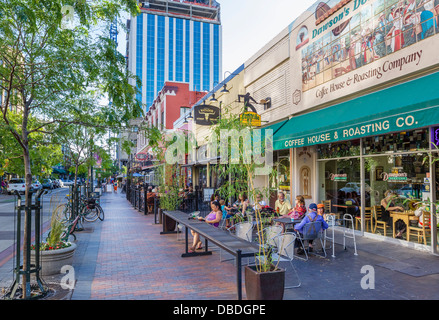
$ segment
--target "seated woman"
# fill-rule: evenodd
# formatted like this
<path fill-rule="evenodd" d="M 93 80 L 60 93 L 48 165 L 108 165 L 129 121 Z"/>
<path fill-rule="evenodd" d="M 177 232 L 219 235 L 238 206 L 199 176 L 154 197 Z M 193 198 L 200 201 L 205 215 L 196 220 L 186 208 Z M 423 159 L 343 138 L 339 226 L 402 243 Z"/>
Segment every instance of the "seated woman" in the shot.
<path fill-rule="evenodd" d="M 307 211 L 305 204 L 305 201 L 303 196 L 297 195 L 295 201 L 295 207 L 286 215 L 282 216 L 282 218 L 287 218 L 298 219 L 298 220 L 303 218 L 305 215 Z"/>
<path fill-rule="evenodd" d="M 239 214 L 243 217 L 245 217 L 247 208 L 249 204 L 249 202 L 245 194 L 239 194 L 238 199 L 232 206 L 238 209 L 238 214 Z"/>
<path fill-rule="evenodd" d="M 392 211 L 398 211 L 403 212 L 404 208 L 400 206 L 396 206 L 393 201 L 398 197 L 392 190 L 388 190 L 384 193 L 385 198 L 381 200 L 382 213 L 381 220 L 386 222 L 390 227 L 393 223 L 393 220 L 389 213 Z M 396 238 L 398 239 L 402 239 L 402 235 L 406 230 L 406 225 L 402 220 L 398 220 L 395 224 Z"/>
<path fill-rule="evenodd" d="M 222 214 L 220 202 L 214 201 L 211 204 L 211 206 L 212 212 L 205 218 L 203 218 L 199 217 L 198 219 L 212 225 L 217 228 L 219 227 L 219 224 L 222 219 Z M 202 242 L 201 242 L 199 234 L 195 232 L 191 231 L 192 234 L 194 238 L 193 239 L 193 244 L 191 248 L 188 250 L 191 252 L 195 252 L 195 250 L 199 250 L 202 249 Z"/>

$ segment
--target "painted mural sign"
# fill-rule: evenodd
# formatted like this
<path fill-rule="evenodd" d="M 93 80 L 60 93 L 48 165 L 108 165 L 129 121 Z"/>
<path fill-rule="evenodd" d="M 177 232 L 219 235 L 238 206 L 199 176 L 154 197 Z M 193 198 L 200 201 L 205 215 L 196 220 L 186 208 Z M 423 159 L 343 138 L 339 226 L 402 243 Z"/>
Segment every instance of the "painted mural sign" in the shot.
<path fill-rule="evenodd" d="M 405 75 L 439 63 L 438 54 L 433 50 L 427 51 L 436 47 L 427 41 L 438 41 L 439 25 L 439 0 L 330 0 L 326 2 L 318 2 L 310 8 L 312 16 L 294 27 L 296 40 L 293 44 L 297 59 L 300 63 L 301 77 L 296 83 L 301 82 L 301 87 L 294 88 L 303 92 L 302 107 L 323 103 Z"/>

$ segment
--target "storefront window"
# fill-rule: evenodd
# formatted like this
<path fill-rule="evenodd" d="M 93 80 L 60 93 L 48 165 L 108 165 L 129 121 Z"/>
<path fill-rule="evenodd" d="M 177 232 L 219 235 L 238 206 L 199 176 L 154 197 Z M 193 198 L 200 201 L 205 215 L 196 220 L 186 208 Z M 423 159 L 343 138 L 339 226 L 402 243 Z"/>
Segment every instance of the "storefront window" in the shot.
<path fill-rule="evenodd" d="M 360 164 L 360 158 L 353 158 L 351 159 L 343 159 L 337 160 L 319 161 L 319 166 L 318 166 L 320 181 L 319 185 L 320 191 L 320 197 L 319 202 L 331 200 L 331 212 L 341 216 L 342 214 L 347 213 L 356 216 L 360 214 L 361 198 L 361 187 Z"/>
<path fill-rule="evenodd" d="M 327 144 L 318 146 L 318 155 L 319 159 L 330 159 L 344 157 L 354 157 L 360 155 L 360 139 L 356 140 L 337 143 Z"/>
<path fill-rule="evenodd" d="M 201 166 L 203 167 L 199 167 L 199 187 L 202 188 L 202 189 L 207 187 L 207 166 Z"/>
<path fill-rule="evenodd" d="M 226 170 L 225 168 L 221 169 L 224 171 L 220 172 L 219 170 L 222 170 L 216 165 L 211 165 L 210 167 L 211 173 L 210 178 L 211 176 L 211 182 L 210 186 L 215 189 L 217 189 L 221 187 L 225 182 L 227 177 L 225 175 Z"/>
<path fill-rule="evenodd" d="M 289 150 L 278 151 L 277 160 L 278 166 L 277 170 L 278 174 L 278 191 L 282 191 L 285 195 L 285 199 L 289 201 L 291 200 L 290 179 L 290 155 Z"/>
<path fill-rule="evenodd" d="M 418 227 L 419 219 L 414 213 L 416 200 L 410 201 L 410 199 L 421 199 L 426 200 L 431 197 L 429 179 L 430 175 L 429 170 L 429 162 L 424 160 L 428 157 L 428 153 L 417 153 L 415 154 L 393 155 L 370 157 L 365 157 L 366 206 L 374 208 L 379 212 L 377 221 L 383 221 L 387 223 L 386 230 L 380 228 L 375 230 L 375 220 L 372 221 L 372 232 L 379 233 L 391 237 L 408 240 L 408 226 Z M 417 231 L 412 231 L 409 241 L 415 242 L 426 243 L 421 238 L 412 235 Z M 431 240 L 429 235 L 427 241 L 428 246 Z M 382 200 L 387 197 L 388 202 L 386 199 L 383 206 Z M 388 203 L 388 207 L 384 204 Z"/>
<path fill-rule="evenodd" d="M 363 154 L 368 155 L 385 153 L 402 152 L 415 151 L 428 150 L 429 148 L 428 129 L 421 129 L 412 131 L 395 133 L 386 135 L 365 138 L 363 144 Z"/>

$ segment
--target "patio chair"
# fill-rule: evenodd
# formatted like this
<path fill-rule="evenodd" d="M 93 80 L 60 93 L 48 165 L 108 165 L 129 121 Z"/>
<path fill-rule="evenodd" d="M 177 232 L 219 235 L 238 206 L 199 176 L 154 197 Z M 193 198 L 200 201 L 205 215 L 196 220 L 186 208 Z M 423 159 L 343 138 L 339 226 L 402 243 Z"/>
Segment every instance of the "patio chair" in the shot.
<path fill-rule="evenodd" d="M 372 227 L 372 233 L 376 233 L 377 229 L 382 230 L 384 234 L 384 236 L 387 236 L 387 223 L 384 221 L 380 220 L 381 218 L 381 206 L 374 206 L 373 208 L 372 215 L 372 219 L 371 223 Z"/>
<path fill-rule="evenodd" d="M 296 275 L 298 282 L 298 284 L 294 286 L 285 287 L 285 289 L 297 288 L 301 286 L 300 279 L 296 269 L 293 264 L 294 256 L 294 250 L 296 239 L 296 233 L 285 233 L 280 235 L 279 235 L 272 239 L 276 242 L 276 246 L 278 249 L 279 262 L 285 261 L 289 261 L 293 270 Z"/>
<path fill-rule="evenodd" d="M 227 230 L 232 231 L 234 228 L 235 234 L 236 236 L 247 241 L 252 242 L 253 234 L 252 234 L 254 226 L 252 222 L 241 222 L 236 224 Z"/>
<path fill-rule="evenodd" d="M 273 239 L 283 233 L 283 226 L 281 225 L 275 225 L 273 226 L 267 227 L 262 230 L 263 235 L 264 243 L 262 246 L 265 248 L 270 247 L 276 247 L 277 243 Z"/>
<path fill-rule="evenodd" d="M 237 223 L 230 227 L 226 229 L 228 231 L 236 236 L 249 242 L 252 242 L 253 236 L 253 230 L 254 224 L 251 222 L 246 221 L 244 222 Z M 220 262 L 223 262 L 233 260 L 235 259 L 232 259 L 222 260 L 221 255 L 222 255 L 222 251 L 220 248 Z M 248 265 L 249 263 L 249 258 L 248 260 Z"/>
<path fill-rule="evenodd" d="M 335 235 L 336 217 L 333 215 L 328 215 L 327 217 L 326 215 L 326 220 L 329 226 L 329 229 L 325 230 L 324 233 L 324 245 L 326 249 L 326 240 L 332 241 L 332 257 L 335 258 Z M 331 236 L 328 235 L 329 230 L 331 230 Z"/>
<path fill-rule="evenodd" d="M 366 232 L 370 231 L 369 230 L 369 225 L 371 228 L 371 232 L 372 230 L 372 212 L 373 208 L 371 207 L 365 207 L 365 213 L 364 218 L 365 222 Z M 360 224 L 362 223 L 362 219 L 361 216 L 359 217 L 355 217 L 355 223 L 356 229 L 360 230 L 362 228 L 358 229 L 358 226 L 359 222 Z M 361 212 L 361 208 L 360 206 L 360 210 Z"/>
<path fill-rule="evenodd" d="M 323 234 L 322 223 L 321 221 L 314 221 L 316 222 L 311 222 L 307 223 L 303 226 L 302 233 L 298 233 L 297 237 L 304 251 L 306 257 L 305 260 L 307 261 L 309 258 L 308 253 L 312 253 L 305 248 L 304 241 L 313 241 L 313 245 L 315 240 L 319 240 L 321 244 L 323 253 L 322 255 L 318 254 L 315 253 L 315 250 L 313 250 L 312 254 L 325 258 L 326 256 L 326 252 L 322 238 L 323 239 L 324 238 Z"/>
<path fill-rule="evenodd" d="M 423 214 L 420 219 L 422 218 L 423 219 L 419 221 L 423 224 L 422 225 L 421 227 L 413 227 L 409 225 L 407 227 L 407 239 L 409 242 L 411 237 L 416 237 L 418 238 L 418 242 L 419 244 L 423 240 L 424 245 L 427 245 L 427 239 L 432 237 L 431 236 L 431 222 L 430 213 L 426 211 L 423 211 Z"/>

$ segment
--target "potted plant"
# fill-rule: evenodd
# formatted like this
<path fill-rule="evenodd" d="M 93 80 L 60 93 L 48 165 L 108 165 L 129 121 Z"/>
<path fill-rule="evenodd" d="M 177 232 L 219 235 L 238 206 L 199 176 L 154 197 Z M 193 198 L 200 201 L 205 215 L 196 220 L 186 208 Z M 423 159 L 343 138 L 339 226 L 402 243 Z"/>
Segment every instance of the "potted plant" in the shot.
<path fill-rule="evenodd" d="M 272 248 L 266 245 L 266 235 L 264 234 L 265 222 L 270 221 L 274 217 L 275 212 L 272 213 L 273 217 L 269 217 L 261 212 L 261 209 L 256 206 L 254 213 L 253 222 L 255 226 L 257 236 L 255 240 L 258 244 L 260 249 L 258 254 L 255 258 L 255 264 L 250 266 L 245 266 L 245 284 L 247 300 L 282 300 L 283 298 L 285 283 L 285 269 L 279 267 L 279 259 L 275 264 L 272 259 Z M 254 160 L 255 154 L 252 154 L 252 161 L 243 161 L 244 157 L 248 156 L 249 150 L 246 150 L 245 143 L 240 141 L 240 135 L 231 138 L 231 144 L 232 148 L 228 149 L 228 159 L 233 159 L 233 155 L 231 149 L 235 148 L 234 152 L 238 151 L 240 158 L 239 163 L 219 164 L 218 173 L 220 171 L 224 184 L 216 191 L 225 199 L 237 198 L 239 194 L 247 194 L 249 199 L 256 199 L 256 195 L 260 194 L 269 196 L 273 190 L 278 190 L 278 185 L 265 188 L 255 188 L 255 182 L 256 170 L 265 166 L 256 163 Z M 214 132 L 213 137 L 221 137 L 221 130 L 236 130 L 236 132 L 243 132 L 254 129 L 247 124 L 240 121 L 239 115 L 229 113 L 226 117 L 222 116 L 218 123 L 213 129 Z M 277 177 L 276 164 L 266 174 L 272 178 Z M 269 179 L 277 183 L 276 179 Z M 260 150 L 254 147 L 253 151 Z M 221 154 L 222 159 L 225 154 Z"/>
<path fill-rule="evenodd" d="M 77 245 L 68 241 L 63 241 L 62 237 L 66 230 L 65 224 L 58 218 L 63 207 L 58 205 L 52 213 L 51 222 L 51 228 L 48 236 L 45 242 L 40 243 L 40 260 L 41 270 L 40 275 L 45 276 L 55 275 L 61 273 L 61 268 L 66 265 L 72 265 L 73 261 L 73 256 L 76 249 Z M 35 265 L 35 245 L 32 245 L 31 249 L 31 263 Z"/>

